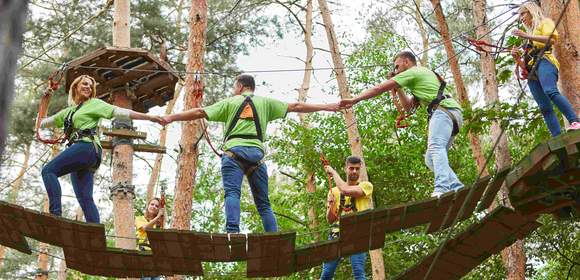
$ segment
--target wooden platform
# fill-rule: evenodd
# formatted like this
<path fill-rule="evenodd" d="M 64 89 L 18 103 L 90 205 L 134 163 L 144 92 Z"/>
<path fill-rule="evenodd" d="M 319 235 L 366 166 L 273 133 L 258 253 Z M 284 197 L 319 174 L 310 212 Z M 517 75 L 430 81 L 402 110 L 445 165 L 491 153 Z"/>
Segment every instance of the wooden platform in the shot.
<path fill-rule="evenodd" d="M 132 144 L 133 148 L 135 152 L 139 152 L 158 153 L 166 153 L 166 147 L 162 146 L 145 144 Z M 112 149 L 112 142 L 107 140 L 100 140 L 103 149 Z"/>
<path fill-rule="evenodd" d="M 134 95 L 133 110 L 146 113 L 153 106 L 163 106 L 173 98 L 175 86 L 179 78 L 172 68 L 145 50 L 132 48 L 121 48 L 105 47 L 92 52 L 84 56 L 71 61 L 66 72 L 66 90 L 68 91 L 73 80 L 80 75 L 89 75 L 97 81 L 97 96 L 107 101 L 115 91 L 125 91 L 127 87 L 131 88 Z"/>
<path fill-rule="evenodd" d="M 439 198 L 432 198 L 421 201 L 364 211 L 342 217 L 340 239 L 295 247 L 295 233 L 249 234 L 219 234 L 172 230 L 147 230 L 152 248 L 152 252 L 141 252 L 106 247 L 104 226 L 77 222 L 34 211 L 0 201 L 0 244 L 31 254 L 25 236 L 63 248 L 68 267 L 88 274 L 112 277 L 138 277 L 158 275 L 203 275 L 202 262 L 228 262 L 247 261 L 247 277 L 271 277 L 282 276 L 321 265 L 325 261 L 383 247 L 386 233 L 428 224 L 427 232 L 436 232 L 450 227 L 454 220 L 460 221 L 471 217 L 476 208 L 482 210 L 490 206 L 504 180 L 509 190 L 515 210 L 502 207 L 497 208 L 480 222 L 472 225 L 446 244 L 433 269 L 430 279 L 458 279 L 489 257 L 540 226 L 536 221 L 539 214 L 550 213 L 560 218 L 578 214 L 579 208 L 580 175 L 579 156 L 580 130 L 558 137 L 538 146 L 525 158 L 511 169 L 507 168 L 490 177 L 483 178 L 470 187 L 446 194 Z M 398 279 L 422 279 L 434 258 L 430 255 L 398 277 Z M 465 211 L 460 215 L 459 210 L 463 205 Z"/>

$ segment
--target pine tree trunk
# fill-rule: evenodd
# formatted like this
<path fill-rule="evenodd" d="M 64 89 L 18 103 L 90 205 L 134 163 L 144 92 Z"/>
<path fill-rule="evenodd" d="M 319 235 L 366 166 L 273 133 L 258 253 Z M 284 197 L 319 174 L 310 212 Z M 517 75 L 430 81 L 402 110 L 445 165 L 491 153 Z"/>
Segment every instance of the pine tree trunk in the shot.
<path fill-rule="evenodd" d="M 147 202 L 151 200 L 155 193 L 155 188 L 160 174 L 163 158 L 165 154 L 160 153 L 156 155 L 154 166 L 147 186 Z M 171 114 L 176 103 L 179 98 L 182 88 L 182 84 L 180 81 L 176 86 L 174 93 L 173 99 L 168 102 L 165 112 L 165 115 Z M 177 17 L 176 28 L 178 32 L 181 27 L 182 10 L 183 0 L 180 0 L 177 6 Z M 163 126 L 160 132 L 159 141 L 159 146 L 165 146 L 166 142 L 168 126 Z M 160 55 L 161 60 L 167 62 L 164 55 Z M 161 47 L 165 48 L 164 43 Z"/>
<path fill-rule="evenodd" d="M 65 260 L 61 260 L 57 274 L 57 280 L 66 280 L 68 276 L 68 269 Z M 81 207 L 77 207 L 76 213 L 75 216 L 75 221 L 83 221 L 84 215 Z"/>
<path fill-rule="evenodd" d="M 563 94 L 567 97 L 572 104 L 578 114 L 580 114 L 580 79 L 577 78 L 580 77 L 580 9 L 578 0 L 571 0 L 562 19 L 557 29 L 559 37 L 555 44 L 555 55 L 560 64 L 559 79 L 559 88 Z M 566 1 L 550 0 L 541 0 L 542 8 L 545 15 L 550 17 L 556 22 L 561 12 Z"/>
<path fill-rule="evenodd" d="M 28 167 L 30 156 L 30 149 L 32 143 L 27 143 L 24 148 L 24 155 L 25 157 L 16 179 L 12 185 L 11 191 L 8 197 L 8 202 L 13 203 L 17 201 L 18 196 L 23 180 L 26 170 Z M 0 245 L 0 271 L 2 270 L 4 259 L 6 252 L 6 247 Z"/>
<path fill-rule="evenodd" d="M 181 152 L 179 156 L 178 166 L 178 178 L 175 191 L 175 196 L 172 227 L 178 229 L 189 229 L 192 210 L 192 197 L 194 189 L 196 173 L 197 169 L 198 149 L 196 144 L 202 135 L 201 123 L 198 119 L 197 121 L 188 121 L 182 123 L 182 132 L 180 142 Z M 189 16 L 190 22 L 190 32 L 188 40 L 188 54 L 187 73 L 204 72 L 204 61 L 207 19 L 207 4 L 205 0 L 192 0 Z M 201 100 L 196 100 L 193 90 L 194 78 L 194 74 L 188 74 L 185 82 L 184 111 L 201 106 Z"/>
<path fill-rule="evenodd" d="M 39 243 L 39 247 L 38 252 L 39 250 L 38 261 L 38 266 L 37 273 L 35 277 L 35 280 L 44 280 L 48 279 L 48 244 L 44 243 Z M 46 194 L 43 201 L 42 213 L 43 212 L 47 213 L 49 209 L 48 198 Z M 58 154 L 58 149 L 56 149 L 56 154 Z M 52 146 L 56 148 L 56 145 Z M 55 155 L 53 153 L 53 159 Z"/>
<path fill-rule="evenodd" d="M 525 279 L 525 268 L 526 258 L 524 250 L 524 245 L 522 240 L 518 240 L 512 245 L 501 251 L 502 261 L 507 273 L 507 279 Z M 492 106 L 499 105 L 498 85 L 496 77 L 496 66 L 493 56 L 488 53 L 480 52 L 481 65 L 481 69 L 483 76 L 485 99 L 487 105 Z M 473 9 L 477 37 L 491 43 L 489 33 L 489 28 L 486 23 L 487 22 L 486 13 L 486 0 L 474 0 Z M 504 133 L 499 141 L 495 154 L 496 166 L 497 171 L 512 164 L 507 137 Z M 500 121 L 494 121 L 491 127 L 492 143 L 496 142 L 501 133 Z M 505 183 L 498 194 L 499 201 L 505 201 L 509 206 L 508 190 Z M 490 206 L 490 211 L 497 207 L 497 202 Z"/>
<path fill-rule="evenodd" d="M 326 0 L 318 0 L 320 10 L 326 31 L 329 48 L 331 53 L 337 79 L 340 94 L 342 99 L 351 97 L 348 87 L 347 80 L 342 59 L 333 25 L 331 16 L 327 5 Z M 352 155 L 358 156 L 364 160 L 360 171 L 360 180 L 364 181 L 368 180 L 368 176 L 364 159 L 356 117 L 352 109 L 347 109 L 344 114 L 348 137 Z M 382 253 L 382 249 L 378 249 L 370 251 L 370 256 L 372 267 L 372 271 L 373 279 L 377 280 L 386 278 Z"/>
<path fill-rule="evenodd" d="M 434 9 L 437 21 L 444 45 L 453 77 L 457 93 L 457 97 L 462 106 L 466 108 L 472 107 L 470 103 L 460 70 L 456 52 L 453 47 L 451 38 L 443 11 L 439 0 L 430 0 Z M 486 176 L 489 174 L 485 166 L 485 159 L 478 136 L 472 132 L 468 132 L 468 137 L 470 141 L 471 149 L 479 171 L 483 170 L 482 176 Z"/>
<path fill-rule="evenodd" d="M 299 102 L 306 102 L 309 89 L 312 72 L 312 63 L 314 50 L 312 42 L 313 12 L 313 5 L 312 0 L 308 0 L 306 10 L 306 18 L 304 26 L 305 28 L 304 34 L 306 50 L 305 70 L 302 84 L 299 90 L 299 96 L 298 98 Z M 308 224 L 310 229 L 315 229 L 318 225 L 316 210 L 311 204 L 308 209 Z M 309 194 L 313 194 L 316 190 L 314 180 L 314 172 L 311 170 L 307 170 L 306 190 Z M 305 118 L 305 114 L 300 113 L 299 116 L 302 126 L 308 129 L 309 125 Z M 319 236 L 317 233 L 314 238 L 318 240 Z"/>
<path fill-rule="evenodd" d="M 427 31 L 426 31 L 424 23 L 420 13 L 419 7 L 421 6 L 423 0 L 418 0 L 416 1 L 415 10 L 415 20 L 417 23 L 419 29 L 419 33 L 421 37 L 422 45 L 422 56 L 420 60 L 422 66 L 427 67 L 428 63 L 428 53 L 429 43 L 428 39 L 429 39 Z"/>
<path fill-rule="evenodd" d="M 11 192 L 8 198 L 8 201 L 12 203 L 16 202 L 20 189 L 22 185 L 24 176 L 28 167 L 29 162 L 30 158 L 30 151 L 32 143 L 29 143 L 24 146 L 24 160 L 16 178 L 16 179 L 12 185 L 12 186 Z"/>
<path fill-rule="evenodd" d="M 135 245 L 134 235 L 135 229 L 133 220 L 135 220 L 133 207 L 134 189 L 132 185 L 133 169 L 133 155 L 134 151 L 131 143 L 119 143 L 113 148 L 112 155 L 113 168 L 112 177 L 113 188 L 111 194 L 113 202 L 113 208 L 115 235 L 118 236 L 115 241 L 116 248 L 134 249 Z M 114 0 L 113 35 L 113 46 L 123 48 L 130 48 L 130 0 Z M 115 92 L 113 99 L 113 104 L 123 108 L 132 109 L 132 101 L 126 92 Z"/>
<path fill-rule="evenodd" d="M 0 0 L 0 69 L 2 69 L 2 75 L 0 75 L 0 157 L 3 154 L 7 132 L 7 128 L 10 110 L 9 109 L 12 102 L 14 91 L 14 82 L 17 64 L 17 57 L 21 50 L 23 32 L 25 31 L 25 24 L 28 1 L 24 0 L 20 1 Z"/>

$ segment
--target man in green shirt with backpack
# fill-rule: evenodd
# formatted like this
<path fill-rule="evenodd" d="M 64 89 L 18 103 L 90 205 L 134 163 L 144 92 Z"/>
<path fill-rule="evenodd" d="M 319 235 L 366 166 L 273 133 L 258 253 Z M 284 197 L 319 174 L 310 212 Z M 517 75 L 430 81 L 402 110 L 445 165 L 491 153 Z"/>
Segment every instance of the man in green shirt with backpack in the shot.
<path fill-rule="evenodd" d="M 244 175 L 248 178 L 254 201 L 266 232 L 274 232 L 278 230 L 277 223 L 270 205 L 268 193 L 268 179 L 267 168 L 263 161 L 264 155 L 264 143 L 267 124 L 274 120 L 284 118 L 288 112 L 294 112 L 307 113 L 321 111 L 338 111 L 338 104 L 323 104 L 287 103 L 270 98 L 254 95 L 255 87 L 255 82 L 253 77 L 249 75 L 241 75 L 236 78 L 233 89 L 235 95 L 203 108 L 197 108 L 164 117 L 165 123 L 205 118 L 209 121 L 224 122 L 226 129 L 224 137 L 223 152 L 221 156 L 222 169 L 222 180 L 225 192 L 226 231 L 230 233 L 239 232 L 241 186 Z"/>

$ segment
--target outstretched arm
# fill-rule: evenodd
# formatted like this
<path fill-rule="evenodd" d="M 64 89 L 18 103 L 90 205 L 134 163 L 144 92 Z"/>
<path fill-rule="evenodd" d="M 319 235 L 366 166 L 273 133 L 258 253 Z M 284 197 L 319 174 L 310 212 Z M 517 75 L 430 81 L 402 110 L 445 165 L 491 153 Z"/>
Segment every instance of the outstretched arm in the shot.
<path fill-rule="evenodd" d="M 355 98 L 351 99 L 343 99 L 340 103 L 341 108 L 349 108 L 360 101 L 369 99 L 377 96 L 383 93 L 393 89 L 399 88 L 399 85 L 393 80 L 390 79 L 386 81 L 364 91 L 360 95 Z"/>
<path fill-rule="evenodd" d="M 298 103 L 289 103 L 288 106 L 288 112 L 309 113 L 321 111 L 329 111 L 334 112 L 339 110 L 338 104 L 334 103 L 335 104 L 311 104 L 300 102 L 296 102 Z"/>
<path fill-rule="evenodd" d="M 161 124 L 165 125 L 174 121 L 183 121 L 194 120 L 198 119 L 207 118 L 207 114 L 203 108 L 193 108 L 193 109 L 165 116 L 162 119 L 165 121 Z"/>
<path fill-rule="evenodd" d="M 160 123 L 161 121 L 161 117 L 153 115 L 150 115 L 138 112 L 131 110 L 129 110 L 129 115 L 130 119 L 135 120 L 148 120 L 154 122 Z"/>

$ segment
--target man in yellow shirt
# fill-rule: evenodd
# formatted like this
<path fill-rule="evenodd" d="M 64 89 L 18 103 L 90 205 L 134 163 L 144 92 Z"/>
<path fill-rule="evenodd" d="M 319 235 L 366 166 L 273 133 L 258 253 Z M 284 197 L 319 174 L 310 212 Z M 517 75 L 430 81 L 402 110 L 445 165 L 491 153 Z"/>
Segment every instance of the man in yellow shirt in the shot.
<path fill-rule="evenodd" d="M 346 160 L 345 172 L 347 176 L 346 183 L 340 176 L 330 165 L 325 165 L 325 171 L 333 178 L 336 185 L 332 190 L 328 192 L 327 201 L 327 222 L 333 225 L 329 237 L 330 241 L 339 237 L 339 226 L 340 216 L 350 213 L 367 210 L 371 207 L 371 202 L 373 189 L 373 185 L 367 181 L 360 182 L 359 179 L 362 162 L 361 158 L 354 156 L 349 156 Z M 359 280 L 366 279 L 365 266 L 367 252 L 356 254 L 350 256 L 351 265 L 354 279 Z M 341 258 L 324 263 L 321 276 L 321 280 L 332 279 Z"/>

